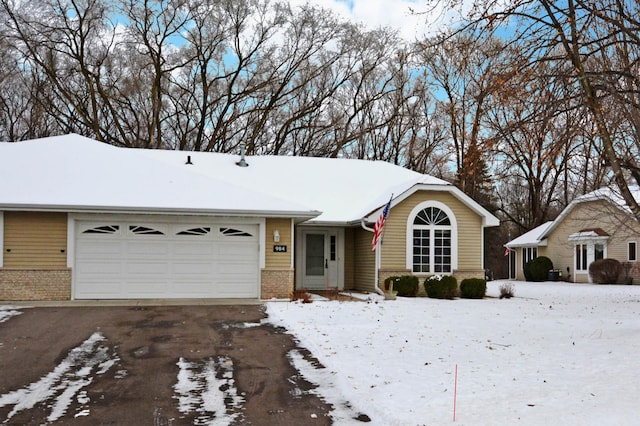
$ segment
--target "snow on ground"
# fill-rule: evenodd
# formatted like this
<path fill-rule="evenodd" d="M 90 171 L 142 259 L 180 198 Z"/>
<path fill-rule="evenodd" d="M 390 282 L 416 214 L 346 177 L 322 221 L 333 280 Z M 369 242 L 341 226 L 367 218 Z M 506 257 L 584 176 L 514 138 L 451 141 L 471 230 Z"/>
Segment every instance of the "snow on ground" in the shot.
<path fill-rule="evenodd" d="M 2 323 L 10 319 L 11 317 L 22 314 L 22 312 L 18 310 L 19 309 L 12 306 L 0 306 L 0 323 Z"/>
<path fill-rule="evenodd" d="M 64 416 L 75 397 L 78 407 L 75 417 L 88 415 L 90 399 L 83 389 L 93 381 L 93 374 L 100 375 L 106 372 L 120 360 L 115 353 L 107 347 L 101 344 L 106 340 L 101 333 L 96 332 L 81 344 L 70 351 L 66 358 L 49 373 L 38 381 L 19 389 L 0 396 L 0 407 L 14 406 L 3 423 L 7 423 L 14 415 L 23 410 L 29 410 L 39 404 L 44 404 L 51 410 L 46 421 L 53 422 Z"/>
<path fill-rule="evenodd" d="M 555 424 L 572 425 L 636 425 L 640 414 L 636 388 L 640 378 L 640 286 L 609 286 L 582 284 L 513 282 L 515 298 L 498 300 L 500 281 L 488 282 L 488 298 L 481 300 L 439 300 L 424 298 L 401 298 L 384 302 L 380 296 L 371 295 L 372 302 L 314 302 L 310 304 L 270 302 L 266 306 L 270 321 L 289 330 L 326 368 L 326 374 L 312 374 L 311 367 L 295 363 L 305 377 L 319 386 L 316 391 L 334 404 L 338 401 L 349 402 L 352 413 L 363 413 L 370 417 L 372 425 L 453 424 L 455 388 L 456 424 L 471 425 L 520 424 L 525 425 Z M 363 424 L 345 417 L 345 409 L 333 414 L 337 424 Z"/>
<path fill-rule="evenodd" d="M 201 362 L 190 362 L 181 357 L 177 364 L 179 368 L 177 383 L 174 387 L 179 403 L 178 410 L 184 414 L 197 413 L 194 423 L 195 425 L 224 426 L 231 424 L 241 419 L 241 410 L 244 397 L 239 395 L 233 379 L 233 361 L 229 358 L 222 355 L 213 359 Z"/>

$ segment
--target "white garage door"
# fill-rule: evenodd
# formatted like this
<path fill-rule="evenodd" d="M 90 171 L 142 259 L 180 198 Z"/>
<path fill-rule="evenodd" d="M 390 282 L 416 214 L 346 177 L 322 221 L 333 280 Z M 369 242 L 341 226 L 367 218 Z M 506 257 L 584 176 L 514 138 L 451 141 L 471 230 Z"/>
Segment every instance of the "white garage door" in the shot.
<path fill-rule="evenodd" d="M 258 225 L 240 224 L 214 224 L 180 225 L 176 224 L 115 221 L 77 222 L 76 235 L 74 281 L 74 295 L 76 299 L 207 298 L 257 298 L 259 294 L 259 264 Z"/>

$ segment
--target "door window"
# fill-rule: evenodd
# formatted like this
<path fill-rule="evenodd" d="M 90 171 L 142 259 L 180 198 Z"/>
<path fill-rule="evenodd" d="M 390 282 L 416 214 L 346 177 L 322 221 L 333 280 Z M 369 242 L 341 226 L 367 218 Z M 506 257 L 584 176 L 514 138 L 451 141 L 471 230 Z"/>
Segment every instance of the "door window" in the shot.
<path fill-rule="evenodd" d="M 306 234 L 306 257 L 305 268 L 306 266 L 305 274 L 308 276 L 323 276 L 325 267 L 324 263 L 325 259 L 325 248 L 324 246 L 325 238 L 324 234 Z"/>

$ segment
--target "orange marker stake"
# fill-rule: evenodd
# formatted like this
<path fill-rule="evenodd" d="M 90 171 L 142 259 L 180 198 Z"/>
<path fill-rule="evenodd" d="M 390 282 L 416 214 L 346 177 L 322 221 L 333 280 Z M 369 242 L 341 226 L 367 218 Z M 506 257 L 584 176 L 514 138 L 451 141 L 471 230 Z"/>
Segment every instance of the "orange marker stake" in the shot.
<path fill-rule="evenodd" d="M 454 382 L 454 387 L 453 416 L 453 422 L 457 421 L 456 420 L 456 412 L 457 388 L 458 370 L 458 366 L 456 363 L 455 367 Z"/>

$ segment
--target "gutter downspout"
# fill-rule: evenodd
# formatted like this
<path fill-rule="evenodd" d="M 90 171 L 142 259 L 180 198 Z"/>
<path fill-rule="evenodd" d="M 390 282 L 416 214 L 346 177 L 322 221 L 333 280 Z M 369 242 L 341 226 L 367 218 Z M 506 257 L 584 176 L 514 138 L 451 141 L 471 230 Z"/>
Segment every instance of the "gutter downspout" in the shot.
<path fill-rule="evenodd" d="M 378 248 L 375 252 L 375 261 L 374 288 L 377 293 L 384 296 L 384 293 L 379 287 L 378 285 L 379 277 L 380 251 Z M 374 231 L 373 229 L 366 226 L 364 218 L 361 218 L 361 227 L 365 230 L 373 233 Z"/>

